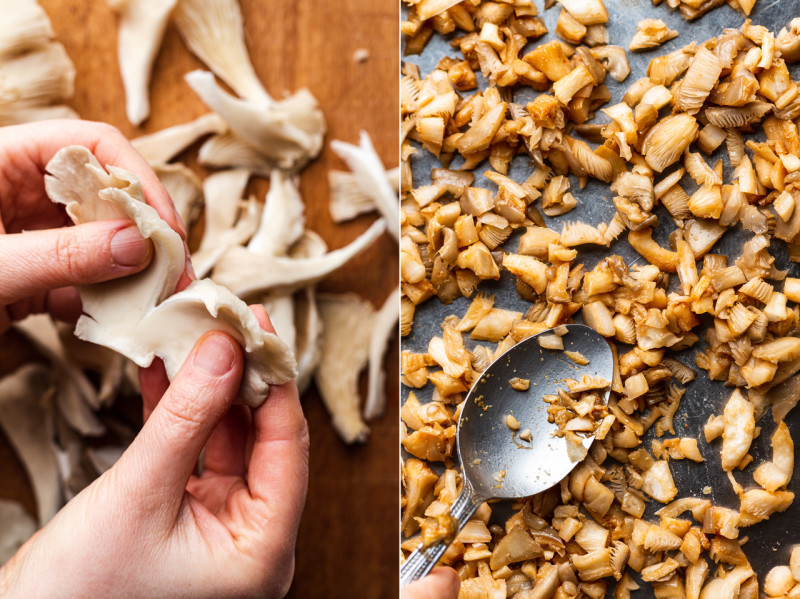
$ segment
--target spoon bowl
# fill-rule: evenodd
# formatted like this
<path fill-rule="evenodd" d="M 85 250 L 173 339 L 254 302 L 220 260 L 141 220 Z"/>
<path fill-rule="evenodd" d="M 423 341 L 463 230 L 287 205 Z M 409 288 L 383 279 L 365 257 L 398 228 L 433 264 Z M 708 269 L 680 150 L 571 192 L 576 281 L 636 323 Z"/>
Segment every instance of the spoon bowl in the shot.
<path fill-rule="evenodd" d="M 553 334 L 550 330 L 524 340 L 497 358 L 474 385 L 468 395 L 459 421 L 457 434 L 458 454 L 463 477 L 469 480 L 475 492 L 488 498 L 515 498 L 531 496 L 555 485 L 574 468 L 576 462 L 570 459 L 566 438 L 556 436 L 557 424 L 548 422 L 548 404 L 541 399 L 546 395 L 556 395 L 559 389 L 565 389 L 564 379 L 578 379 L 586 375 L 602 378 L 610 383 L 613 375 L 613 360 L 608 343 L 597 332 L 585 325 L 567 325 L 568 333 L 563 336 L 564 351 L 544 349 L 538 343 L 539 336 Z M 520 423 L 520 431 L 531 430 L 531 442 L 523 440 L 508 427 L 505 420 L 509 414 Z M 525 392 L 514 389 L 509 382 L 514 377 L 529 380 L 529 387 Z M 566 355 L 565 351 L 580 352 L 589 362 L 585 366 L 578 365 Z M 581 444 L 588 450 L 594 437 L 588 435 Z"/>
<path fill-rule="evenodd" d="M 497 358 L 476 381 L 466 398 L 459 420 L 457 435 L 457 449 L 463 481 L 462 491 L 451 507 L 451 514 L 457 525 L 453 538 L 481 503 L 489 499 L 507 499 L 527 497 L 546 490 L 558 483 L 580 462 L 586 451 L 569 451 L 567 438 L 556 436 L 557 425 L 548 421 L 548 404 L 542 399 L 546 395 L 556 395 L 559 389 L 566 389 L 565 379 L 580 379 L 585 376 L 598 377 L 611 384 L 614 371 L 614 361 L 610 346 L 604 338 L 587 325 L 565 325 L 567 333 L 562 336 L 564 350 L 551 350 L 540 347 L 539 338 L 554 333 L 549 330 L 525 339 Z M 427 575 L 449 545 L 449 541 L 440 541 L 425 548 L 415 550 L 401 566 L 401 586 Z M 509 383 L 514 377 L 529 381 L 528 390 L 517 390 Z M 567 356 L 566 351 L 578 352 L 589 361 L 581 366 Z M 583 449 L 587 451 L 595 437 L 588 434 L 582 441 Z M 509 426 L 510 415 L 520 424 L 518 431 Z M 526 429 L 530 431 L 530 441 L 519 437 Z"/>

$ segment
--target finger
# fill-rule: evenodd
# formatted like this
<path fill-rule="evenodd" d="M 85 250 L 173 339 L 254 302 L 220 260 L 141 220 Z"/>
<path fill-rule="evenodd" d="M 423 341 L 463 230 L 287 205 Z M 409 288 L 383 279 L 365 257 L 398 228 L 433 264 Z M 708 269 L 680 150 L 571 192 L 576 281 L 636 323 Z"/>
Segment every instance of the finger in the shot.
<path fill-rule="evenodd" d="M 209 474 L 242 477 L 246 474 L 246 453 L 248 441 L 248 434 L 252 420 L 250 408 L 240 405 L 234 405 L 214 430 L 206 445 L 203 457 L 203 475 Z"/>
<path fill-rule="evenodd" d="M 5 134 L 0 143 L 19 145 L 18 139 L 25 139 L 24 147 L 20 148 L 35 164 L 41 172 L 57 152 L 65 146 L 80 145 L 89 149 L 103 166 L 114 165 L 136 174 L 140 180 L 147 203 L 152 206 L 167 223 L 185 239 L 185 228 L 166 190 L 149 164 L 134 148 L 121 132 L 113 126 L 104 123 L 74 120 L 56 120 L 6 128 Z"/>
<path fill-rule="evenodd" d="M 276 330 L 272 324 L 267 312 L 263 305 L 258 304 L 249 306 L 251 311 L 256 317 L 262 329 L 270 333 L 276 334 Z"/>
<path fill-rule="evenodd" d="M 408 585 L 401 590 L 401 599 L 456 599 L 460 588 L 460 580 L 457 573 L 452 568 L 444 567 L 437 567 L 429 575 L 422 579 Z"/>
<path fill-rule="evenodd" d="M 169 386 L 169 380 L 162 360 L 156 357 L 149 367 L 139 369 L 139 380 L 143 401 L 143 422 L 147 421 L 158 403 L 166 392 Z"/>
<path fill-rule="evenodd" d="M 123 467 L 130 467 L 135 485 L 145 484 L 149 492 L 143 494 L 158 503 L 179 507 L 189 477 L 207 440 L 237 396 L 243 369 L 242 349 L 228 334 L 212 331 L 202 336 L 158 403 L 128 452 L 133 457 Z M 151 489 L 158 489 L 164 493 L 153 493 Z"/>
<path fill-rule="evenodd" d="M 56 319 L 66 322 L 74 323 L 79 317 L 81 313 L 81 299 L 75 287 L 63 287 L 45 293 L 27 297 L 6 306 L 9 322 L 22 320 L 31 314 L 48 312 Z"/>
<path fill-rule="evenodd" d="M 28 297 L 66 286 L 91 284 L 135 273 L 145 267 L 152 255 L 152 243 L 144 239 L 128 219 L 88 223 L 77 226 L 20 233 L 0 236 L 0 263 L 3 269 L 3 276 L 0 280 L 0 305 L 6 305 Z"/>
<path fill-rule="evenodd" d="M 298 521 L 306 498 L 308 471 L 309 436 L 307 423 L 301 408 L 296 384 L 292 381 L 283 385 L 273 385 L 264 404 L 252 412 L 255 429 L 254 440 L 248 468 L 248 484 L 252 495 L 268 504 L 276 515 L 275 525 L 285 527 L 283 533 L 292 537 L 296 534 Z M 275 330 L 262 304 L 249 307 L 264 330 L 274 334 Z"/>
<path fill-rule="evenodd" d="M 275 385 L 270 388 L 269 396 L 262 406 L 253 411 L 255 434 L 248 470 L 248 484 L 252 496 L 264 502 L 270 509 L 277 527 L 284 527 L 280 533 L 290 538 L 296 533 L 297 525 L 306 498 L 308 471 L 309 436 L 306 419 L 301 409 L 296 384 L 292 381 L 283 385 Z"/>

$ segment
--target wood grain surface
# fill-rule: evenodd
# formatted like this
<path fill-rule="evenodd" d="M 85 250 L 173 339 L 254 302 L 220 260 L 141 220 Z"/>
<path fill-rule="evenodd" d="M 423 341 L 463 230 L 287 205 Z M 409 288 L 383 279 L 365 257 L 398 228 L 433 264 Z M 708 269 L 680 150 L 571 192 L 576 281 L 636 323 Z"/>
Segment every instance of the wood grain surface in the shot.
<path fill-rule="evenodd" d="M 328 138 L 356 142 L 361 129 L 367 130 L 386 166 L 398 164 L 398 4 L 393 0 L 340 0 L 334 3 L 311 0 L 241 0 L 248 45 L 256 71 L 270 93 L 276 97 L 305 86 L 317 97 L 328 122 Z M 312 441 L 308 498 L 298 540 L 295 581 L 288 596 L 294 598 L 380 598 L 397 596 L 397 518 L 399 498 L 397 459 L 398 351 L 396 337 L 386 359 L 387 416 L 372 424 L 372 435 L 365 446 L 345 447 L 331 428 L 327 414 L 313 386 L 303 399 Z M 77 70 L 75 98 L 71 105 L 86 119 L 109 122 L 131 137 L 190 120 L 208 111 L 182 79 L 185 72 L 204 66 L 187 51 L 173 26 L 168 27 L 151 86 L 151 117 L 140 130 L 127 123 L 116 51 L 116 20 L 105 2 L 80 0 L 40 0 Z M 378 306 L 398 283 L 397 245 L 385 235 L 377 243 L 321 284 L 320 289 L 333 292 L 354 291 Z M 327 170 L 346 167 L 326 146 L 321 156 L 301 173 L 301 190 L 307 206 L 307 226 L 321 235 L 332 249 L 343 246 L 367 228 L 376 215 L 367 215 L 341 226 L 331 222 L 328 210 Z M 0 496 L 20 500 L 32 511 L 33 499 L 23 471 L 4 438 L 0 437 Z M 20 363 L 35 356 L 11 333 L 0 336 L 0 374 L 10 371 Z M 256 179 L 249 189 L 262 199 L 269 182 Z M 367 62 L 357 63 L 352 54 L 363 47 L 369 54 Z"/>

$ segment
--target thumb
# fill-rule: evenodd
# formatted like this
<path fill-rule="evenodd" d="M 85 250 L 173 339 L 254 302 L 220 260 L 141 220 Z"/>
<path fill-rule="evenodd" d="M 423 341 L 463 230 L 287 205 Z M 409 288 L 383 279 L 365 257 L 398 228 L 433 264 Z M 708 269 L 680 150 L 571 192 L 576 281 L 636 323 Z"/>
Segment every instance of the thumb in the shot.
<path fill-rule="evenodd" d="M 127 452 L 123 468 L 131 467 L 133 484 L 146 484 L 148 489 L 163 489 L 169 495 L 144 493 L 139 497 L 150 497 L 162 508 L 165 501 L 175 500 L 172 506 L 178 505 L 201 452 L 212 432 L 237 397 L 243 370 L 243 359 L 240 347 L 230 335 L 212 330 L 201 337 Z"/>
<path fill-rule="evenodd" d="M 437 567 L 428 576 L 415 582 L 410 584 L 402 589 L 401 599 L 456 599 L 459 592 L 460 582 L 459 576 L 452 568 L 446 567 Z"/>
<path fill-rule="evenodd" d="M 149 261 L 152 254 L 152 244 L 140 235 L 136 227 L 128 220 L 101 221 L 66 227 L 4 235 L 0 235 L 0 262 L 3 266 L 3 276 L 0 280 L 0 307 L 31 296 L 57 288 L 95 283 L 134 273 L 142 269 Z"/>

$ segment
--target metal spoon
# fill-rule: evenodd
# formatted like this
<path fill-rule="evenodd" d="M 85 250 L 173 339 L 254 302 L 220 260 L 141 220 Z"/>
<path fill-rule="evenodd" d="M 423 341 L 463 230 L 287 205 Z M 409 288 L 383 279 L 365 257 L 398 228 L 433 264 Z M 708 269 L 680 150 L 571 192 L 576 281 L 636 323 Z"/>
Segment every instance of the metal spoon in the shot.
<path fill-rule="evenodd" d="M 562 337 L 565 351 L 579 351 L 590 363 L 579 367 L 561 351 L 542 349 L 537 338 L 553 332 L 547 331 L 526 339 L 497 358 L 481 376 L 467 395 L 458 425 L 457 438 L 457 452 L 461 467 L 463 483 L 462 491 L 451 507 L 451 516 L 458 521 L 458 531 L 464 526 L 480 504 L 489 499 L 510 499 L 527 497 L 549 489 L 565 477 L 580 462 L 570 460 L 566 439 L 554 435 L 558 426 L 548 422 L 547 405 L 542 398 L 545 394 L 557 394 L 558 389 L 565 389 L 564 378 L 580 379 L 583 375 L 598 376 L 611 383 L 614 366 L 611 350 L 606 340 L 592 329 L 584 325 L 566 325 L 568 333 Z M 449 542 L 440 541 L 422 550 L 416 549 L 401 566 L 400 581 L 403 586 L 428 574 L 448 548 Z M 513 415 L 521 425 L 520 430 L 531 429 L 532 442 L 521 441 L 506 424 L 506 416 Z M 516 377 L 530 380 L 529 390 L 521 392 L 512 388 L 508 381 Z M 587 450 L 595 437 L 589 436 L 582 443 Z"/>

